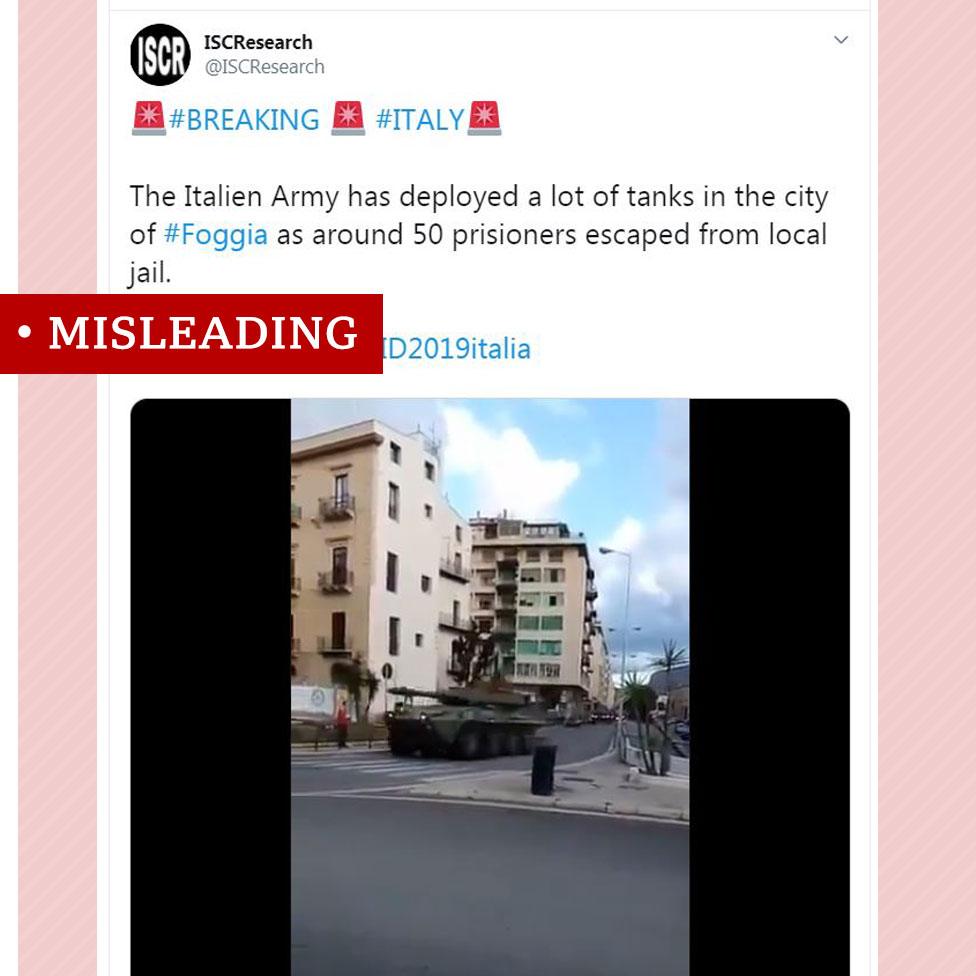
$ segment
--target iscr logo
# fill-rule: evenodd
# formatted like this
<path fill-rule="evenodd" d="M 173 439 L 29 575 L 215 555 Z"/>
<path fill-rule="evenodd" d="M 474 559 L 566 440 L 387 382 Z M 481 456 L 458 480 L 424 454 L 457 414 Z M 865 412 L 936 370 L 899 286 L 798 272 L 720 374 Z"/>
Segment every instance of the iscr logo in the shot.
<path fill-rule="evenodd" d="M 130 63 L 134 72 L 142 81 L 155 86 L 169 85 L 180 79 L 189 67 L 191 55 L 189 43 L 185 35 L 177 28 L 164 24 L 153 24 L 142 29 L 134 37 L 130 46 Z"/>

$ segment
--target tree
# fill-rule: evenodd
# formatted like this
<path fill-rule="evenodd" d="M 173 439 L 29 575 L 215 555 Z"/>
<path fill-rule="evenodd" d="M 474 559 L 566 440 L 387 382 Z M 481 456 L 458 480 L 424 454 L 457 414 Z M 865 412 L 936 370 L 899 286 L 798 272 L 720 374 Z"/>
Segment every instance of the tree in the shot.
<path fill-rule="evenodd" d="M 357 658 L 345 661 L 337 661 L 332 665 L 331 674 L 333 684 L 345 688 L 353 700 L 357 719 L 368 722 L 368 713 L 380 686 L 380 679 Z M 361 708 L 364 690 L 366 695 L 365 709 Z"/>
<path fill-rule="evenodd" d="M 366 692 L 366 708 L 363 718 L 367 721 L 369 711 L 374 701 L 380 687 L 380 679 L 374 672 L 367 668 L 362 680 L 361 686 Z"/>
<path fill-rule="evenodd" d="M 662 750 L 662 774 L 667 772 L 670 766 L 670 753 L 672 743 L 669 726 L 671 710 L 671 673 L 674 668 L 684 664 L 687 659 L 687 648 L 678 648 L 674 639 L 662 641 L 662 656 L 653 662 L 655 666 L 664 670 L 666 678 L 666 700 L 662 732 L 663 739 Z"/>
<path fill-rule="evenodd" d="M 353 700 L 357 719 L 359 714 L 362 684 L 362 665 L 358 659 L 352 659 L 333 662 L 331 670 L 331 677 L 334 685 L 344 688 Z"/>
<path fill-rule="evenodd" d="M 493 638 L 488 634 L 479 632 L 474 628 L 463 633 L 452 642 L 452 656 L 449 674 L 463 687 L 471 686 L 486 677 L 492 676 L 495 671 L 496 654 Z"/>
<path fill-rule="evenodd" d="M 654 711 L 656 704 L 656 693 L 649 680 L 641 680 L 636 673 L 632 673 L 624 681 L 622 687 L 622 701 L 624 714 L 637 724 L 639 745 L 646 773 L 656 774 L 653 746 L 653 742 L 656 737 L 652 732 Z"/>

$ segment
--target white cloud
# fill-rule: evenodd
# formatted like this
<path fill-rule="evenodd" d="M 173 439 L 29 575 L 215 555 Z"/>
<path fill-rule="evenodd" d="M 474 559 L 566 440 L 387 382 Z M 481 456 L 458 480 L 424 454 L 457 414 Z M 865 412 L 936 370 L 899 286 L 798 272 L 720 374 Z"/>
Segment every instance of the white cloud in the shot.
<path fill-rule="evenodd" d="M 631 627 L 640 627 L 639 633 L 629 635 L 628 670 L 647 666 L 660 655 L 661 641 L 672 638 L 685 647 L 689 638 L 689 601 L 688 407 L 685 401 L 666 401 L 661 408 L 661 428 L 664 434 L 658 448 L 666 492 L 665 506 L 645 521 L 629 515 L 621 519 L 602 545 L 631 553 L 632 571 L 629 622 Z M 622 628 L 626 585 L 626 561 L 618 556 L 597 554 L 595 558 L 600 595 L 599 610 L 605 625 Z M 616 651 L 621 643 L 619 632 L 611 636 L 611 651 Z"/>
<path fill-rule="evenodd" d="M 446 437 L 445 463 L 447 472 L 468 476 L 476 506 L 484 515 L 494 515 L 506 509 L 512 514 L 525 518 L 550 518 L 556 511 L 559 502 L 581 473 L 581 465 L 572 459 L 543 459 L 523 430 L 515 426 L 493 429 L 482 423 L 468 409 L 445 405 L 441 411 Z"/>
<path fill-rule="evenodd" d="M 535 401 L 536 405 L 553 416 L 562 419 L 577 419 L 587 416 L 587 410 L 582 402 L 575 400 L 543 398 Z"/>

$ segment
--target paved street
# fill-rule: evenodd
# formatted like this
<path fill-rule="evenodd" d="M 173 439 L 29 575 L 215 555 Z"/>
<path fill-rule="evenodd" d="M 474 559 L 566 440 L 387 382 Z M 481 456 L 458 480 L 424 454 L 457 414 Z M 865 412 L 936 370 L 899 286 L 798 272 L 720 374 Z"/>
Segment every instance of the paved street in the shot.
<path fill-rule="evenodd" d="M 325 973 L 368 973 L 372 976 L 456 976 L 459 972 L 476 976 L 591 976 L 596 973 L 647 973 L 656 976 L 687 976 L 689 944 L 688 828 L 651 821 L 450 804 L 378 796 L 292 797 L 292 976 L 320 976 Z"/>
<path fill-rule="evenodd" d="M 455 776 L 463 776 L 491 771 L 530 769 L 532 756 L 496 758 L 469 762 L 447 759 L 393 756 L 384 746 L 368 750 L 360 748 L 339 751 L 334 746 L 316 752 L 308 750 L 294 750 L 292 754 L 292 793 L 297 794 L 312 792 L 393 788 Z M 609 723 L 568 728 L 560 726 L 549 727 L 539 732 L 541 736 L 557 745 L 557 764 L 562 765 L 582 761 L 607 752 L 613 737 L 613 726 Z"/>

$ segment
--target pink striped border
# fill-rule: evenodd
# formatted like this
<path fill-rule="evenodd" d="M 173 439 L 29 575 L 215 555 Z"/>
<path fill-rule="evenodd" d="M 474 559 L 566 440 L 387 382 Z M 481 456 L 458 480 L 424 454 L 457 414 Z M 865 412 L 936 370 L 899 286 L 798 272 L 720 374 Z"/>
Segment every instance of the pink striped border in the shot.
<path fill-rule="evenodd" d="M 21 376 L 19 386 L 19 951 L 21 976 L 95 976 L 97 923 L 96 796 L 96 381 L 94 377 Z M 96 290 L 96 0 L 19 0 L 19 291 L 24 292 L 92 292 Z"/>
<path fill-rule="evenodd" d="M 976 338 L 973 291 L 976 262 L 976 198 L 972 178 L 976 148 L 976 10 L 970 0 L 945 0 L 939 3 L 884 1 L 880 17 L 879 490 L 879 920 L 880 972 L 887 976 L 968 976 L 976 971 L 976 656 L 976 505 L 972 502 L 976 488 Z"/>

